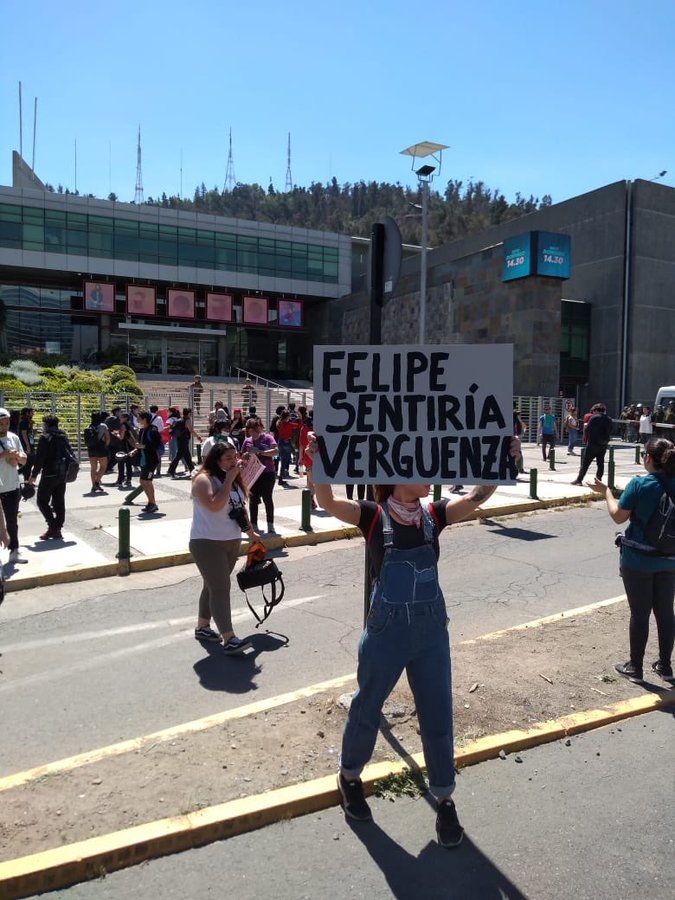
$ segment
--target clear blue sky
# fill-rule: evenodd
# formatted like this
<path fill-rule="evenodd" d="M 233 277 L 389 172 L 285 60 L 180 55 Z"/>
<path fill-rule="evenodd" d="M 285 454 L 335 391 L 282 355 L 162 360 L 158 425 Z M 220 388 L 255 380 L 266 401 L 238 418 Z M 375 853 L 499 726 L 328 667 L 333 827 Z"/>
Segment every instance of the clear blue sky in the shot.
<path fill-rule="evenodd" d="M 393 0 L 346 0 L 330 4 L 307 0 L 190 0 L 122 0 L 101 4 L 71 0 L 9 0 L 3 5 L 0 56 L 0 184 L 11 184 L 11 150 L 19 147 L 18 81 L 23 83 L 23 157 L 32 162 L 33 98 L 38 97 L 36 172 L 45 181 L 75 188 L 75 140 L 77 144 L 77 189 L 105 198 L 112 189 L 122 201 L 134 199 L 137 127 L 142 127 L 144 197 L 180 192 L 189 197 L 202 180 L 209 188 L 224 185 L 231 126 L 236 180 L 285 188 L 287 134 L 291 133 L 293 183 L 372 180 L 414 184 L 409 162 L 398 151 L 415 142 L 429 140 L 450 145 L 436 189 L 452 178 L 482 180 L 508 197 L 551 194 L 556 202 L 619 179 L 652 178 L 666 168 L 664 183 L 675 185 L 675 0 L 567 0 L 553 3 L 542 0 L 431 0 L 423 4 Z"/>

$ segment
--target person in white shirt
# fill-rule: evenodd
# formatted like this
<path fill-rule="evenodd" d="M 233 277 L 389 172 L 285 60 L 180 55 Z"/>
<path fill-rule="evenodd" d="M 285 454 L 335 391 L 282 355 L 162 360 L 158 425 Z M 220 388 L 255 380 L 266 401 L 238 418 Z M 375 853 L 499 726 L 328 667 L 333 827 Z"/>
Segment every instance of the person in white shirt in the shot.
<path fill-rule="evenodd" d="M 20 499 L 19 477 L 18 468 L 24 464 L 27 458 L 21 444 L 19 436 L 9 430 L 10 414 L 8 410 L 0 407 L 0 501 L 2 505 L 9 540 L 8 545 L 10 563 L 20 562 L 18 531 L 18 514 Z"/>
<path fill-rule="evenodd" d="M 646 444 L 651 438 L 653 434 L 653 428 L 652 417 L 650 409 L 648 406 L 644 406 L 639 419 L 639 439 L 641 443 Z"/>

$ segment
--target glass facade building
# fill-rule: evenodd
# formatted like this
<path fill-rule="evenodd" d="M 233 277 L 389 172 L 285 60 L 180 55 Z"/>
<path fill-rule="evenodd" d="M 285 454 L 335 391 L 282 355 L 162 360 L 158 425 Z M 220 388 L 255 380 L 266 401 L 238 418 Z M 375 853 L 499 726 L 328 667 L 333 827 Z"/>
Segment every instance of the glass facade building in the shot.
<path fill-rule="evenodd" d="M 219 217 L 153 206 L 126 204 L 54 193 L 31 188 L 0 188 L 0 349 L 26 355 L 39 350 L 59 353 L 76 362 L 127 362 L 141 372 L 222 374 L 236 365 L 272 378 L 300 376 L 311 368 L 312 329 L 325 302 L 348 294 L 351 289 L 351 240 L 345 235 Z M 150 288 L 155 298 L 152 314 L 135 314 L 126 301 L 130 291 Z M 99 284 L 110 298 L 105 311 L 91 309 L 84 296 L 87 282 Z M 169 313 L 169 292 L 184 292 L 190 299 L 190 315 L 184 321 Z M 207 309 L 207 296 L 221 298 L 227 307 L 226 321 L 213 321 Z M 279 315 L 279 301 L 292 301 L 297 314 L 293 319 Z M 258 302 L 259 311 L 256 320 L 246 311 Z"/>

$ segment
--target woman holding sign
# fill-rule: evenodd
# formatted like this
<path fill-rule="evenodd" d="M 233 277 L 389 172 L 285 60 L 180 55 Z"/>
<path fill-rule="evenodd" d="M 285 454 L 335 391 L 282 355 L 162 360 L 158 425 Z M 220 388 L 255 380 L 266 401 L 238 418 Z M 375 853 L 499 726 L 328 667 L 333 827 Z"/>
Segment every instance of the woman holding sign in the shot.
<path fill-rule="evenodd" d="M 437 802 L 436 830 L 439 843 L 445 847 L 456 847 L 464 837 L 451 796 L 455 787 L 450 653 L 447 612 L 438 577 L 439 536 L 445 527 L 466 518 L 494 493 L 495 486 L 475 485 L 467 496 L 451 501 L 445 499 L 426 505 L 421 502 L 429 495 L 430 484 L 374 485 L 375 502 L 336 499 L 329 484 L 315 484 L 317 502 L 330 514 L 361 529 L 368 542 L 373 587 L 366 626 L 358 646 L 358 689 L 353 696 L 343 737 L 338 782 L 346 816 L 366 822 L 372 818 L 359 775 L 373 754 L 383 705 L 405 669 L 415 701 L 431 793 Z M 318 453 L 316 434 L 311 434 L 308 449 L 310 455 Z M 520 452 L 519 441 L 512 439 L 510 453 L 514 458 Z"/>

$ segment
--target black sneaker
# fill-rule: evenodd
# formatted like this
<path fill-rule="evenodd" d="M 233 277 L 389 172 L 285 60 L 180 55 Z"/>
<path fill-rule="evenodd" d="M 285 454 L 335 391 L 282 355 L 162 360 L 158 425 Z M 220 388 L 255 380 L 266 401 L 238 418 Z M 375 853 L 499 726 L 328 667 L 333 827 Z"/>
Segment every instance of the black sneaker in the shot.
<path fill-rule="evenodd" d="M 197 640 L 211 642 L 221 642 L 222 638 L 220 634 L 209 626 L 204 626 L 195 629 L 195 637 Z"/>
<path fill-rule="evenodd" d="M 349 781 L 339 772 L 337 779 L 338 787 L 340 791 L 342 799 L 342 805 L 346 816 L 358 821 L 372 821 L 372 813 L 365 798 L 362 781 L 360 779 L 356 779 Z"/>
<path fill-rule="evenodd" d="M 636 667 L 630 660 L 629 662 L 616 664 L 614 667 L 616 672 L 634 683 L 643 683 L 643 669 Z"/>
<path fill-rule="evenodd" d="M 675 679 L 673 675 L 673 670 L 671 665 L 663 663 L 660 659 L 652 664 L 652 671 L 658 675 L 664 680 L 671 683 L 675 683 Z"/>
<path fill-rule="evenodd" d="M 228 641 L 223 643 L 223 650 L 225 654 L 232 655 L 241 653 L 251 646 L 251 640 L 248 638 L 241 639 L 234 634 Z"/>
<path fill-rule="evenodd" d="M 158 511 L 158 507 L 156 504 L 152 503 L 148 503 L 144 508 L 143 506 L 143 512 L 146 513 L 154 513 Z"/>
<path fill-rule="evenodd" d="M 463 838 L 464 830 L 459 822 L 454 802 L 451 798 L 439 801 L 437 809 L 436 828 L 438 843 L 442 846 L 448 848 L 459 846 Z"/>

